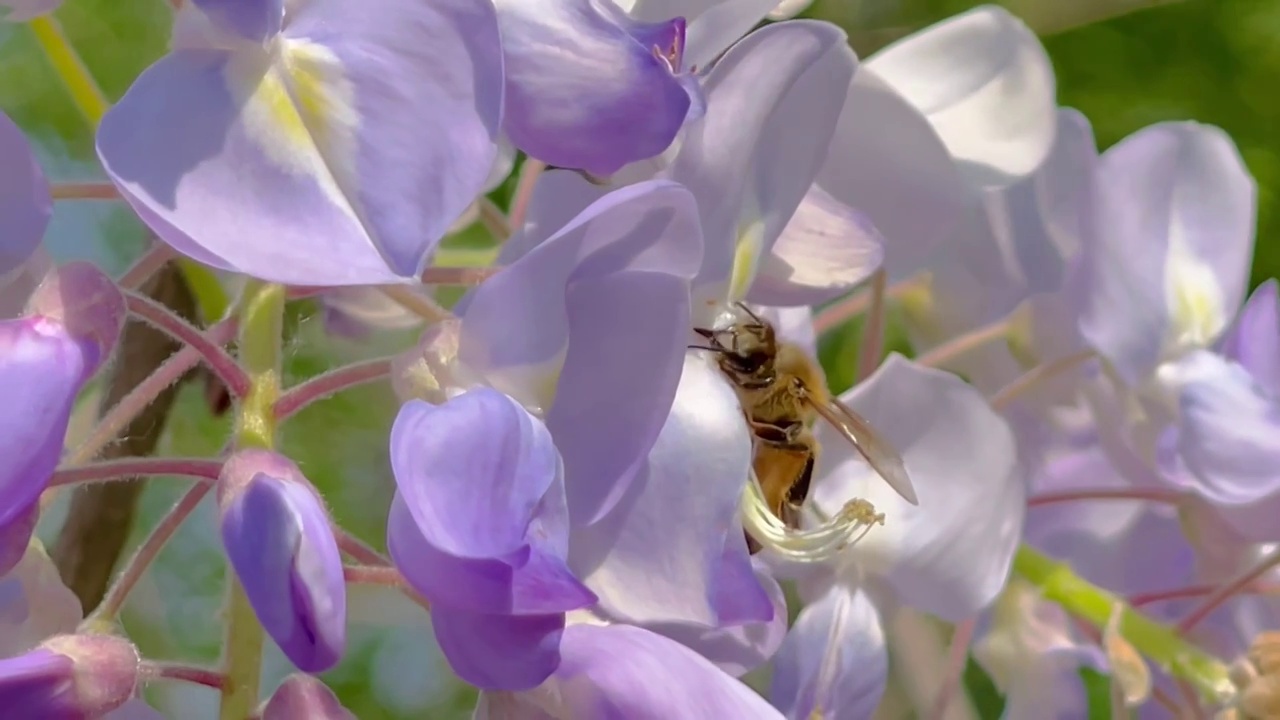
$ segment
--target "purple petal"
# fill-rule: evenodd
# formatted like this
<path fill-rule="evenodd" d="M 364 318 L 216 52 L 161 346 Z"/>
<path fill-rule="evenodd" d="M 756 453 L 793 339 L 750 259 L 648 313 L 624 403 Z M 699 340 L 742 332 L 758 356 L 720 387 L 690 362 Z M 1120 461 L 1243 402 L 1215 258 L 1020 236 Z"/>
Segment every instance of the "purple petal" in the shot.
<path fill-rule="evenodd" d="M 82 717 L 87 714 L 75 697 L 74 684 L 75 663 L 70 658 L 42 648 L 20 656 L 0 660 L 0 702 L 8 713 L 16 717 L 43 718 Z"/>
<path fill-rule="evenodd" d="M 588 0 L 497 0 L 506 64 L 506 131 L 518 148 L 549 164 L 607 176 L 629 163 L 658 155 L 673 141 L 690 108 L 690 96 L 672 73 L 680 71 L 679 59 L 684 43 L 684 19 L 676 18 L 653 24 L 635 23 L 609 3 L 593 3 Z M 665 58 L 675 56 L 675 67 Z"/>
<path fill-rule="evenodd" d="M 1025 490 L 1012 430 L 978 391 L 952 374 L 919 366 L 893 354 L 870 378 L 843 396 L 850 407 L 869 420 L 889 444 L 902 454 L 920 503 L 910 506 L 864 463 L 849 443 L 824 424 L 817 430 L 824 452 L 820 478 L 815 479 L 814 498 L 820 508 L 832 513 L 853 497 L 866 498 L 887 516 L 884 526 L 873 527 L 864 539 L 845 553 L 848 560 L 873 573 L 882 573 L 907 604 L 954 622 L 969 617 L 993 600 L 1004 584 L 1022 531 Z"/>
<path fill-rule="evenodd" d="M 702 2 L 682 0 L 675 3 L 689 20 L 687 48 L 685 59 L 687 67 L 707 68 L 735 43 L 754 28 L 776 4 L 776 0 L 704 0 Z M 644 2 L 646 10 L 655 3 Z M 701 3 L 705 8 L 696 8 Z"/>
<path fill-rule="evenodd" d="M 460 358 L 502 388 L 555 387 L 554 399 L 539 396 L 537 405 L 551 404 L 546 417 L 564 460 L 570 514 L 576 525 L 597 519 L 617 501 L 638 470 L 666 418 L 677 385 L 689 321 L 687 280 L 697 272 L 702 247 L 694 202 L 688 191 L 668 181 L 648 181 L 617 190 L 591 205 L 562 230 L 474 291 L 465 307 Z M 613 394 L 617 387 L 627 387 L 637 402 L 618 403 Z M 629 327 L 625 335 L 616 333 L 619 326 Z"/>
<path fill-rule="evenodd" d="M 431 611 L 432 626 L 441 649 L 456 674 L 468 683 L 487 690 L 522 690 L 538 686 L 561 665 L 561 638 L 565 623 L 563 614 L 512 616 L 486 615 L 436 606 Z"/>
<path fill-rule="evenodd" d="M 583 624 L 566 627 L 561 647 L 562 661 L 552 680 L 560 701 L 556 709 L 560 717 L 587 717 L 605 720 L 664 720 L 677 717 L 728 718 L 748 720 L 782 718 L 766 701 L 745 685 L 721 671 L 710 662 L 677 642 L 639 628 L 623 625 L 603 626 Z"/>
<path fill-rule="evenodd" d="M 221 28 L 228 30 L 246 40 L 257 43 L 266 43 L 280 31 L 285 11 L 284 0 L 192 0 L 200 11 Z"/>
<path fill-rule="evenodd" d="M 885 266 L 892 280 L 903 279 L 933 264 L 936 246 L 951 234 L 970 198 L 956 165 L 943 142 L 925 116 L 868 67 L 862 65 L 855 74 L 816 182 L 837 201 L 864 212 L 885 239 Z"/>
<path fill-rule="evenodd" d="M 817 717 L 847 720 L 870 718 L 883 696 L 888 674 L 888 659 L 883 628 L 879 614 L 865 593 L 835 584 L 820 598 L 802 610 L 776 657 L 769 695 L 772 701 L 788 718 L 799 719 Z"/>
<path fill-rule="evenodd" d="M 813 21 L 795 21 L 763 27 L 734 46 L 714 67 L 705 80 L 707 103 L 705 116 L 687 129 L 678 154 L 667 174 L 690 189 L 697 198 L 706 240 L 706 255 L 697 282 L 710 299 L 724 300 L 739 243 L 748 242 L 755 256 L 769 252 L 810 187 L 824 159 L 856 61 L 842 30 L 832 24 Z"/>
<path fill-rule="evenodd" d="M 258 49 L 174 51 L 147 70 L 103 119 L 97 145 L 105 169 L 137 212 L 168 244 L 201 262 L 274 281 L 312 286 L 384 283 L 416 276 L 439 240 L 484 186 L 495 155 L 501 104 L 502 61 L 493 7 L 464 0 L 404 3 L 381 0 L 353 5 L 335 0 L 313 0 L 289 18 L 271 53 Z"/>
<path fill-rule="evenodd" d="M 415 400 L 403 406 L 391 432 L 392 465 L 398 489 L 388 526 L 388 544 L 394 558 L 410 582 L 433 603 L 477 613 L 527 615 L 559 613 L 593 604 L 595 597 L 580 584 L 565 564 L 568 528 L 559 458 L 546 428 L 510 398 L 490 389 L 479 387 L 438 406 Z"/>
<path fill-rule="evenodd" d="M 15 513 L 12 519 L 0 526 L 0 578 L 10 572 L 22 559 L 28 550 L 32 536 L 40 515 L 38 496 L 28 507 Z"/>
<path fill-rule="evenodd" d="M 1177 446 L 1180 457 L 1195 480 L 1194 489 L 1232 521 L 1239 531 L 1261 541 L 1280 540 L 1274 519 L 1280 508 L 1280 480 L 1274 470 L 1280 463 L 1280 400 L 1261 388 L 1244 368 L 1207 351 L 1199 351 L 1188 356 L 1175 367 L 1167 367 L 1161 374 L 1177 393 L 1180 416 L 1177 429 Z"/>
<path fill-rule="evenodd" d="M 12 319 L 23 314 L 27 301 L 32 293 L 47 276 L 53 267 L 53 260 L 47 251 L 38 246 L 25 261 L 5 275 L 0 276 L 0 320 Z"/>
<path fill-rule="evenodd" d="M 882 49 L 867 60 L 867 66 L 924 114 L 956 160 L 975 178 L 987 182 L 1004 182 L 1031 174 L 1045 159 L 1054 141 L 1057 110 L 1054 73 L 1049 59 L 1035 34 L 1008 11 L 989 4 L 949 18 Z"/>
<path fill-rule="evenodd" d="M 751 463 L 751 447 L 739 401 L 719 371 L 705 357 L 690 355 L 685 361 L 682 379 L 669 415 L 640 475 L 614 509 L 599 522 L 573 532 L 570 561 L 600 598 L 601 607 L 611 615 L 633 622 L 680 622 L 720 628 L 717 584 L 726 580 L 752 609 L 753 620 L 768 620 L 772 613 L 769 599 L 754 577 L 746 578 L 725 566 L 727 533 L 743 533 L 737 512 Z M 745 547 L 739 547 L 736 562 L 746 562 Z M 726 608 L 738 623 L 748 619 Z M 730 545 L 728 563 L 736 561 Z"/>
<path fill-rule="evenodd" d="M 780 585 L 763 565 L 754 565 L 755 582 L 764 589 L 772 604 L 773 616 L 771 620 L 749 622 L 731 627 L 709 629 L 699 625 L 675 623 L 659 623 L 646 625 L 648 629 L 678 641 L 714 663 L 725 672 L 735 677 L 739 677 L 761 666 L 771 658 L 781 645 L 787 633 L 788 620 L 786 599 Z M 737 538 L 738 543 L 745 543 L 744 539 L 735 534 L 730 539 Z M 726 603 L 720 602 L 716 606 L 722 613 Z M 747 597 L 754 598 L 756 593 L 750 592 Z"/>
<path fill-rule="evenodd" d="M 298 673 L 290 676 L 274 691 L 262 710 L 261 715 L 262 720 L 356 720 L 355 715 L 343 707 L 331 689 L 318 679 L 307 675 Z"/>
<path fill-rule="evenodd" d="M 52 204 L 48 184 L 31 148 L 21 130 L 8 116 L 0 111 L 0 156 L 5 158 L 0 174 L 0 223 L 5 229 L 0 242 L 0 279 L 15 270 L 29 258 L 42 239 L 52 214 Z"/>
<path fill-rule="evenodd" d="M 65 327 L 45 318 L 31 317 L 0 322 L 0 387 L 5 387 L 5 400 L 0 411 L 0 454 L 5 460 L 0 466 L 0 525 L 7 525 L 25 513 L 44 489 L 59 461 L 74 401 L 89 372 L 99 361 L 97 348 L 70 335 Z"/>
<path fill-rule="evenodd" d="M 1235 308 L 1242 302 L 1253 246 L 1256 188 L 1230 139 L 1219 129 L 1192 123 L 1161 123 L 1141 130 L 1109 149 L 1101 158 L 1088 237 L 1082 252 L 1080 286 L 1081 332 L 1130 385 L 1140 383 L 1167 352 L 1210 345 L 1226 327 Z"/>
<path fill-rule="evenodd" d="M 543 172 L 536 181 L 529 203 L 524 227 L 515 229 L 514 233 L 502 247 L 496 265 L 511 265 L 534 248 L 555 235 L 591 205 L 609 193 L 611 187 L 592 182 L 577 171 L 552 169 Z"/>
<path fill-rule="evenodd" d="M 1274 278 L 1259 285 L 1236 317 L 1235 325 L 1224 339 L 1222 351 L 1225 356 L 1237 362 L 1246 370 L 1270 393 L 1280 396 L 1280 286 Z"/>
<path fill-rule="evenodd" d="M 779 237 L 771 252 L 763 258 L 758 274 L 748 294 L 749 302 L 778 306 L 809 306 L 829 301 L 862 282 L 880 267 L 883 259 L 883 239 L 865 215 L 837 201 L 819 186 L 813 185 Z"/>
<path fill-rule="evenodd" d="M 222 486 L 235 485 L 230 491 L 220 488 L 221 532 L 227 555 L 261 624 L 295 666 L 306 672 L 320 672 L 330 668 L 340 659 L 346 645 L 346 594 L 341 557 L 322 502 L 295 467 L 285 458 L 261 451 L 246 451 L 229 461 L 223 472 Z M 258 455 L 269 456 L 247 480 L 237 475 L 251 471 L 249 459 Z"/>

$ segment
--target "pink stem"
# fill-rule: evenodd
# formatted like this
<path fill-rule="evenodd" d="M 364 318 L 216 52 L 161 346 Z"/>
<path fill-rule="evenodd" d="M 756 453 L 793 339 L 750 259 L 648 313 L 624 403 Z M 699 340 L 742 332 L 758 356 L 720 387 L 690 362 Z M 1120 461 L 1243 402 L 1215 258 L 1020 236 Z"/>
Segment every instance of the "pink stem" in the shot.
<path fill-rule="evenodd" d="M 397 589 L 417 604 L 429 611 L 430 603 L 407 583 L 405 579 L 396 568 L 383 566 L 357 566 L 345 565 L 343 569 L 346 582 L 353 584 L 367 584 L 380 585 Z"/>
<path fill-rule="evenodd" d="M 1203 603 L 1187 615 L 1178 625 L 1179 631 L 1185 634 L 1191 630 L 1214 611 L 1232 597 L 1241 593 L 1256 580 L 1280 564 L 1280 549 L 1270 553 L 1252 568 L 1219 588 L 1207 597 Z"/>
<path fill-rule="evenodd" d="M 857 364 L 856 382 L 859 382 L 867 378 L 878 366 L 884 342 L 885 307 L 887 276 L 883 268 L 874 273 L 871 279 L 871 294 L 870 303 L 862 333 Z"/>
<path fill-rule="evenodd" d="M 422 284 L 435 285 L 446 285 L 469 286 L 477 285 L 501 271 L 504 267 L 430 267 L 423 271 L 421 278 Z"/>
<path fill-rule="evenodd" d="M 505 242 L 512 233 L 512 228 L 507 217 L 497 205 L 486 196 L 481 196 L 477 199 L 479 219 L 481 223 L 499 243 Z"/>
<path fill-rule="evenodd" d="M 998 411 L 1006 409 L 1012 402 L 1031 390 L 1041 386 L 1045 382 L 1066 373 L 1095 358 L 1096 354 L 1089 349 L 1036 366 L 1007 385 L 990 398 L 990 405 Z"/>
<path fill-rule="evenodd" d="M 166 243 L 156 241 L 116 282 L 121 288 L 129 290 L 136 290 L 157 271 L 177 255 Z"/>
<path fill-rule="evenodd" d="M 1160 602 L 1196 598 L 1212 594 L 1220 586 L 1207 584 L 1189 586 L 1167 590 L 1148 593 L 1136 594 L 1128 598 L 1129 604 L 1135 607 Z M 1280 595 L 1280 583 L 1261 583 L 1255 582 L 1243 589 L 1241 594 Z"/>
<path fill-rule="evenodd" d="M 58 200 L 114 200 L 120 197 L 118 190 L 113 184 L 100 182 L 73 182 L 69 183 L 59 182 L 50 185 L 50 192 L 53 199 Z"/>
<path fill-rule="evenodd" d="M 538 178 L 547 167 L 544 162 L 530 157 L 526 159 L 520 173 L 509 214 L 509 225 L 515 233 L 522 229 L 534 187 Z"/>
<path fill-rule="evenodd" d="M 205 496 L 213 488 L 213 483 L 198 483 L 191 488 L 160 521 L 128 562 L 114 583 L 108 590 L 102 602 L 90 618 L 95 620 L 112 620 L 118 615 L 129 593 L 182 523 L 194 510 Z"/>
<path fill-rule="evenodd" d="M 291 417 L 304 408 L 344 390 L 380 380 L 389 376 L 391 368 L 391 360 L 387 357 L 350 364 L 319 375 L 289 389 L 278 399 L 274 407 L 277 420 L 283 420 Z"/>
<path fill-rule="evenodd" d="M 104 415 L 83 443 L 65 458 L 65 466 L 76 466 L 89 462 L 107 445 L 144 409 L 168 387 L 179 380 L 201 360 L 201 353 L 188 345 L 168 359 L 153 373 L 140 383 Z M 237 321 L 234 316 L 212 326 L 205 334 L 212 343 L 225 343 L 235 336 Z"/>
<path fill-rule="evenodd" d="M 956 626 L 948 653 L 947 662 L 941 682 L 930 716 L 935 720 L 944 720 L 953 698 L 959 689 L 962 682 L 969 647 L 972 641 L 976 623 L 976 619 L 970 618 Z"/>
<path fill-rule="evenodd" d="M 872 294 L 870 289 L 862 289 L 846 298 L 815 312 L 814 323 L 815 332 L 822 334 L 832 330 L 867 311 L 871 304 Z M 899 299 L 921 285 L 922 281 L 917 276 L 892 284 L 886 289 L 885 298 L 892 300 Z"/>
<path fill-rule="evenodd" d="M 333 524 L 332 529 L 340 549 L 345 553 L 360 562 L 370 566 L 388 566 L 392 564 L 390 560 L 340 526 Z"/>
<path fill-rule="evenodd" d="M 1007 335 L 1010 324 L 1006 318 L 956 337 L 914 358 L 914 362 L 921 365 L 937 368 L 944 367 L 958 358 L 989 343 L 1004 339 Z"/>
<path fill-rule="evenodd" d="M 147 678 L 178 680 L 206 686 L 212 688 L 221 690 L 226 683 L 226 676 L 222 672 L 204 667 L 174 663 L 151 661 L 143 661 L 142 673 Z"/>
<path fill-rule="evenodd" d="M 1074 491 L 1067 491 L 1039 494 L 1028 499 L 1027 507 L 1038 507 L 1068 502 L 1098 500 L 1128 500 L 1158 502 L 1177 505 L 1184 498 L 1178 491 L 1153 488 L 1099 488 Z"/>
<path fill-rule="evenodd" d="M 249 391 L 250 381 L 246 373 L 224 348 L 199 329 L 189 323 L 163 305 L 147 297 L 134 293 L 127 293 L 126 298 L 128 308 L 131 313 L 197 351 L 216 376 L 223 382 L 235 397 L 241 397 Z"/>
<path fill-rule="evenodd" d="M 207 480 L 217 480 L 223 464 L 219 461 L 200 458 L 145 457 L 141 458 L 126 458 L 61 469 L 55 472 L 49 483 L 50 487 L 137 477 L 142 476 L 175 475 Z"/>

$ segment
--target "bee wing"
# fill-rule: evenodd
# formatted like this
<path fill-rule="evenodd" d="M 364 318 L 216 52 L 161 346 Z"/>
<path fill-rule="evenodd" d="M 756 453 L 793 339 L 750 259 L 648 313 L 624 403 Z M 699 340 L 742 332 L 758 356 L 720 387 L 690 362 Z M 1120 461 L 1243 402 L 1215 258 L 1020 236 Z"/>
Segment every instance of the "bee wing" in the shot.
<path fill-rule="evenodd" d="M 846 406 L 834 396 L 825 403 L 810 400 L 810 405 L 849 440 L 871 466 L 900 496 L 913 505 L 917 505 L 918 501 L 912 482 L 906 470 L 904 461 L 899 454 L 874 428 L 868 421 Z"/>

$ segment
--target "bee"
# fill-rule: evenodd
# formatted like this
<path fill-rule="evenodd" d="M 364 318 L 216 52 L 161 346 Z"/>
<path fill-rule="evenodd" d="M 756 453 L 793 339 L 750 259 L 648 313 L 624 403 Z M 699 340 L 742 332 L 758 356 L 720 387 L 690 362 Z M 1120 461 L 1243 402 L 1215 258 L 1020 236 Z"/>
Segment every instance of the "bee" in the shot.
<path fill-rule="evenodd" d="M 695 332 L 709 342 L 706 346 L 695 345 L 690 348 L 717 352 L 719 368 L 735 388 L 754 439 L 753 468 L 770 509 L 786 526 L 800 530 L 801 512 L 809 492 L 814 470 L 821 449 L 813 430 L 819 417 L 829 423 L 847 439 L 894 490 L 913 505 L 918 502 L 900 455 L 879 436 L 870 423 L 830 394 L 820 367 L 800 346 L 778 340 L 774 327 L 741 303 L 736 304 L 743 315 L 723 329 L 695 328 Z M 759 546 L 749 539 L 753 554 Z"/>

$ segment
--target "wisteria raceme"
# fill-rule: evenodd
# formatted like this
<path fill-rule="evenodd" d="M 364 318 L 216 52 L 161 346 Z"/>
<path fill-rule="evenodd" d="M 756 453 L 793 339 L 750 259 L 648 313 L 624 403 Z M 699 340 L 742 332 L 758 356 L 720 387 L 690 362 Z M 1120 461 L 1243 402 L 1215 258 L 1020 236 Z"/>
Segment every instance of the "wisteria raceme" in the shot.
<path fill-rule="evenodd" d="M 281 720 L 443 716 L 499 720 L 854 720 L 901 715 L 1032 720 L 1102 716 L 1268 718 L 1280 704 L 1280 584 L 1280 291 L 1274 278 L 1252 285 L 1260 188 L 1228 132 L 1190 119 L 1162 119 L 1103 149 L 1083 112 L 1059 105 L 1054 68 L 1034 26 L 991 4 L 940 20 L 860 57 L 846 29 L 803 0 L 199 0 L 172 2 L 167 51 L 110 92 L 61 26 L 85 11 L 74 3 L 0 0 L 0 23 L 27 23 L 48 67 L 93 130 L 94 180 L 63 178 L 67 165 L 25 105 L 0 119 L 0 716 L 40 718 Z M 90 232 L 66 252 L 69 209 L 91 200 L 137 217 L 151 245 L 120 269 L 83 260 L 121 255 Z M 230 399 L 229 419 L 187 400 L 186 381 L 196 367 Z M 141 479 L 147 489 L 85 510 L 81 485 Z M 133 527 L 138 539 L 123 559 L 102 550 Z M 180 349 L 153 360 L 157 336 Z"/>

